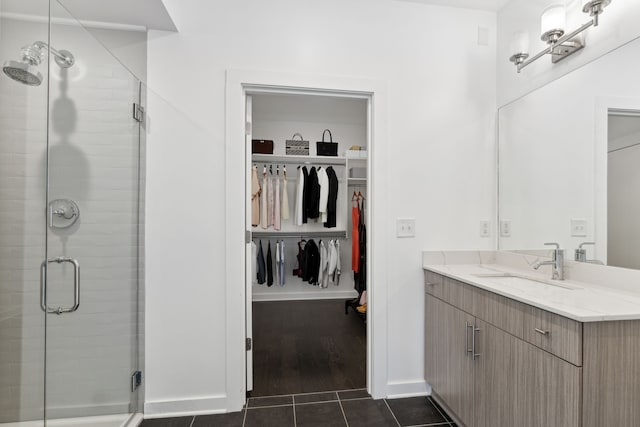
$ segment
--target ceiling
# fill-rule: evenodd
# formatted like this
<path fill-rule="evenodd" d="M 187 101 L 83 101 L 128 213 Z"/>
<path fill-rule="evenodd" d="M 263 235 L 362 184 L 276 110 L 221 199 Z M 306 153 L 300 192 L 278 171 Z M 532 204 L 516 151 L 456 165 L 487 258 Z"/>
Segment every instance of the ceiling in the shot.
<path fill-rule="evenodd" d="M 62 7 L 52 2 L 52 17 L 66 19 L 72 18 L 68 14 L 80 21 L 89 21 L 93 23 L 97 23 L 136 27 L 140 29 L 151 29 L 171 31 L 178 31 L 162 0 L 57 0 Z M 24 15 L 33 17 L 38 16 L 47 16 L 47 1 L 2 0 L 2 14 Z"/>
<path fill-rule="evenodd" d="M 396 0 L 399 1 L 406 1 L 416 3 L 436 5 L 462 8 L 483 10 L 497 12 L 511 0 Z"/>

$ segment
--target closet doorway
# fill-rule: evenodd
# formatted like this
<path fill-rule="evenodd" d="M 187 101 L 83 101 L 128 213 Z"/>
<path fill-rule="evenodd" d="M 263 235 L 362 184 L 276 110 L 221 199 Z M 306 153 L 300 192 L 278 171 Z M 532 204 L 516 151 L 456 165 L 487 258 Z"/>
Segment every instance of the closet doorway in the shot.
<path fill-rule="evenodd" d="M 370 164 L 369 160 L 371 101 L 367 95 L 246 87 L 245 92 L 246 101 L 245 174 L 246 227 L 247 232 L 245 289 L 246 337 L 246 390 L 252 397 L 283 395 L 367 388 L 368 343 L 367 320 L 370 316 L 367 298 L 367 238 Z"/>

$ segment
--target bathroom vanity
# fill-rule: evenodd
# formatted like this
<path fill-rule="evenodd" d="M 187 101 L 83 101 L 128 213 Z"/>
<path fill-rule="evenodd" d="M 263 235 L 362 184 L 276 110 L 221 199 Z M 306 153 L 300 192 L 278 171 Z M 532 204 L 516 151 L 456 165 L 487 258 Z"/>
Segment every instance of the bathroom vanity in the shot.
<path fill-rule="evenodd" d="M 459 423 L 468 427 L 555 427 L 638 426 L 640 421 L 640 294 L 623 287 L 612 287 L 572 279 L 598 275 L 592 272 L 610 267 L 584 265 L 568 262 L 568 280 L 550 280 L 549 269 L 538 272 L 529 267 L 536 261 L 536 257 L 501 252 L 451 253 L 432 253 L 423 254 L 425 286 L 425 375 L 434 397 L 454 415 Z"/>

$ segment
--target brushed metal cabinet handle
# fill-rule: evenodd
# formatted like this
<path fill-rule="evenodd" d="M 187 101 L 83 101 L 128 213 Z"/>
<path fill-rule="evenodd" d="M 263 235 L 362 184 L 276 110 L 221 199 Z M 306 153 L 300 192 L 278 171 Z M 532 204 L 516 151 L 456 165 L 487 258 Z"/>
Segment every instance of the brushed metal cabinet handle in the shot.
<path fill-rule="evenodd" d="M 466 353 L 465 351 L 465 356 L 469 353 L 473 354 L 473 348 L 469 348 L 469 336 L 468 331 L 469 333 L 469 328 L 473 329 L 473 325 L 471 324 L 467 321 L 465 321 L 465 347 Z"/>
<path fill-rule="evenodd" d="M 477 331 L 479 334 L 480 330 L 481 329 L 477 328 L 474 324 L 473 328 L 472 341 L 472 360 L 476 360 L 480 355 L 479 353 L 476 353 L 476 335 Z"/>
<path fill-rule="evenodd" d="M 536 332 L 542 335 L 549 335 L 549 332 L 551 331 L 546 331 L 538 328 L 534 328 L 535 332 Z"/>

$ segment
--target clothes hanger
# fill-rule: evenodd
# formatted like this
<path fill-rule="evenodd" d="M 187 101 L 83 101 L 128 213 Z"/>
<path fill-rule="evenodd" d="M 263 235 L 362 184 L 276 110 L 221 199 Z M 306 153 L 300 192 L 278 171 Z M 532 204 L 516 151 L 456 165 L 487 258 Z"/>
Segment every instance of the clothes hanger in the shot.
<path fill-rule="evenodd" d="M 283 165 L 283 175 L 286 180 L 286 172 L 287 174 L 286 169 L 286 165 Z"/>
<path fill-rule="evenodd" d="M 276 175 L 279 176 L 279 165 L 277 165 L 276 168 Z"/>
<path fill-rule="evenodd" d="M 358 198 L 358 195 L 354 189 L 353 195 L 351 200 L 352 202 L 360 200 Z"/>
<path fill-rule="evenodd" d="M 358 194 L 358 198 L 363 201 L 366 200 L 364 196 L 363 195 L 359 189 Z"/>
<path fill-rule="evenodd" d="M 273 175 L 272 166 L 273 165 L 269 165 L 269 174 L 272 175 Z"/>
<path fill-rule="evenodd" d="M 266 176 L 267 171 L 266 167 L 266 163 L 263 167 L 263 176 Z"/>

